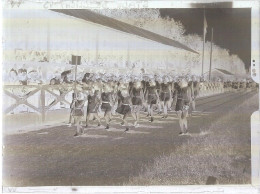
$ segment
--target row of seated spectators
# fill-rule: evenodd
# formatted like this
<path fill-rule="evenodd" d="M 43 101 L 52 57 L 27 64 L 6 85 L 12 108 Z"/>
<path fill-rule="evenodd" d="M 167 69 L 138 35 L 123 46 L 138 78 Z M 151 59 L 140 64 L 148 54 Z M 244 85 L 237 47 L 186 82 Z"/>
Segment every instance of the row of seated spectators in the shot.
<path fill-rule="evenodd" d="M 57 71 L 53 73 L 51 73 L 45 77 L 44 78 L 40 69 L 33 68 L 29 68 L 21 67 L 23 68 L 14 69 L 16 68 L 11 68 L 7 73 L 3 75 L 3 80 L 5 85 L 28 85 L 53 84 L 51 85 L 63 83 L 71 83 L 73 78 L 71 70 L 67 70 L 62 72 Z"/>
<path fill-rule="evenodd" d="M 62 83 L 71 83 L 70 78 L 72 77 L 70 70 L 62 72 L 55 72 L 51 74 L 44 79 L 42 75 L 41 69 L 31 68 L 27 68 L 23 66 L 19 68 L 11 68 L 4 76 L 4 84 L 8 86 L 4 89 L 6 90 L 19 98 L 26 98 L 28 103 L 39 109 L 42 104 L 40 96 L 40 91 L 34 94 L 27 98 L 35 88 L 27 87 L 25 86 L 29 85 L 43 85 L 41 84 L 47 85 L 51 84 L 52 85 L 56 85 Z M 37 111 L 25 105 L 21 104 L 8 113 L 15 114 L 25 112 L 37 112 Z M 3 105 L 4 110 L 16 103 L 15 99 L 12 98 L 5 93 L 3 97 L 5 102 Z M 55 96 L 47 92 L 45 94 L 45 106 L 55 102 Z M 69 108 L 69 105 L 62 102 L 60 102 L 52 106 L 50 110 L 54 110 L 62 108 Z M 50 88 L 50 91 L 58 95 L 62 94 L 59 90 Z M 66 95 L 66 100 L 70 102 L 71 100 L 70 98 L 71 94 Z M 21 87 L 12 87 L 16 85 L 21 85 Z"/>
<path fill-rule="evenodd" d="M 257 84 L 256 84 L 252 81 L 232 81 L 234 82 L 230 81 L 226 81 L 225 83 L 224 81 L 224 88 L 231 88 L 235 89 L 246 88 L 251 88 L 257 86 Z"/>
<path fill-rule="evenodd" d="M 16 69 L 12 68 L 9 72 L 9 73 L 4 76 L 4 83 L 7 85 L 27 85 L 42 84 L 42 79 L 41 75 L 36 69 L 26 68 L 22 68 Z"/>

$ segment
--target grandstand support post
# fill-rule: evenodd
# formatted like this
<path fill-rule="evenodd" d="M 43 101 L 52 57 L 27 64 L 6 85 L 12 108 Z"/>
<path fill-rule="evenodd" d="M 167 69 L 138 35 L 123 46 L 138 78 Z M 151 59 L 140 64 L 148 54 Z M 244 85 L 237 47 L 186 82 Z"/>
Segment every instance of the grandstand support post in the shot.
<path fill-rule="evenodd" d="M 77 85 L 77 71 L 78 61 L 78 57 L 76 57 L 76 61 L 75 70 L 75 75 L 74 88 L 74 93 L 78 92 L 76 91 Z"/>
<path fill-rule="evenodd" d="M 45 91 L 43 87 L 41 87 L 41 112 L 42 122 L 45 122 Z"/>
<path fill-rule="evenodd" d="M 212 30 L 211 37 L 211 41 L 210 54 L 210 61 L 209 74 L 209 81 L 211 81 L 211 74 L 212 60 L 212 50 L 213 36 L 213 27 Z"/>
<path fill-rule="evenodd" d="M 127 67 L 130 67 L 130 63 L 129 60 L 130 62 L 130 57 L 129 48 L 130 50 L 129 46 L 129 42 L 128 40 L 127 47 L 127 62 L 126 63 Z"/>
<path fill-rule="evenodd" d="M 96 37 L 96 54 L 95 52 L 96 56 L 95 55 L 96 59 L 95 58 L 96 61 L 95 62 L 97 67 L 98 65 L 99 51 L 99 32 L 97 32 Z"/>
<path fill-rule="evenodd" d="M 50 59 L 50 22 L 48 19 L 47 28 L 47 60 L 49 63 Z"/>

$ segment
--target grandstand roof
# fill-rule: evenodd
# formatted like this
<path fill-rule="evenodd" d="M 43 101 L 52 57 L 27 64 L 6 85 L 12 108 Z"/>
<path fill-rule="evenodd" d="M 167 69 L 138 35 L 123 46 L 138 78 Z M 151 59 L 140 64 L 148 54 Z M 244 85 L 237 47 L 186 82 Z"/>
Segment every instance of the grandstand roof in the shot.
<path fill-rule="evenodd" d="M 152 32 L 123 22 L 117 20 L 100 14 L 94 12 L 89 10 L 83 9 L 51 9 L 52 11 L 75 17 L 87 21 L 95 23 L 115 29 L 124 32 L 135 35 L 166 45 L 186 50 L 195 53 L 199 53 L 184 45 L 177 41 L 171 39 Z"/>

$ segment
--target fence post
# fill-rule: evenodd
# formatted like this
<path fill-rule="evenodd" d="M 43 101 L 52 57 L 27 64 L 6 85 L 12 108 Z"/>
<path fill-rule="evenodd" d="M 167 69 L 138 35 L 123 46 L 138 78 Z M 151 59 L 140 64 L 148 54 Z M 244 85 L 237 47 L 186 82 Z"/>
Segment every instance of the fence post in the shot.
<path fill-rule="evenodd" d="M 42 121 L 43 123 L 45 120 L 45 91 L 43 86 L 41 86 L 41 107 Z"/>

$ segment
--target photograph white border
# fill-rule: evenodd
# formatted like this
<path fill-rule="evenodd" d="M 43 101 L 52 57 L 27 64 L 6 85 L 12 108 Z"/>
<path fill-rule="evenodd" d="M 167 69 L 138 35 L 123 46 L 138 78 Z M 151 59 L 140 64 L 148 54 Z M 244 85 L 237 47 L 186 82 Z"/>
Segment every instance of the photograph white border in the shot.
<path fill-rule="evenodd" d="M 260 118 L 260 104 L 259 106 L 259 110 L 254 113 L 251 118 L 251 154 L 252 170 L 251 175 L 252 185 L 222 185 L 206 186 L 202 185 L 172 186 L 104 186 L 100 187 L 92 186 L 70 186 L 58 187 L 54 186 L 50 187 L 3 187 L 2 193 L 33 193 L 31 192 L 44 193 L 48 192 L 53 193 L 66 193 L 70 192 L 83 193 L 125 193 L 123 192 L 132 193 L 260 193 Z M 109 0 L 105 1 L 97 0 L 84 1 L 60 0 L 6 0 L 2 1 L 2 8 L 0 14 L 2 16 L 2 9 L 73 9 L 92 9 L 117 8 L 121 9 L 136 8 L 191 8 L 190 3 L 206 3 L 233 2 L 233 8 L 251 8 L 251 63 L 253 59 L 255 60 L 255 67 L 257 70 L 257 75 L 253 77 L 253 80 L 259 83 L 259 78 L 260 72 L 259 63 L 260 59 L 259 54 L 260 48 L 259 36 L 260 32 L 259 28 L 260 24 L 260 2 L 257 0 L 252 1 L 248 0 L 240 1 L 233 0 L 233 1 L 228 0 L 224 1 L 208 1 L 204 0 L 190 1 L 186 0 L 178 1 L 152 1 L 147 0 L 135 1 Z M 253 68 L 252 63 L 251 65 L 251 74 Z M 2 133 L 1 135 L 1 146 L 2 144 Z M 0 82 L 2 88 L 2 78 Z M 2 108 L 2 99 L 0 105 Z M 1 65 L 2 63 L 2 55 L 1 57 Z M 259 103 L 260 101 L 260 93 L 259 95 Z M 1 27 L 2 25 L 2 18 L 1 19 Z M 1 76 L 2 74 L 2 67 L 1 69 Z M 2 36 L 2 30 L 1 32 L 1 38 Z M 1 48 L 1 54 L 2 52 L 2 46 Z"/>

